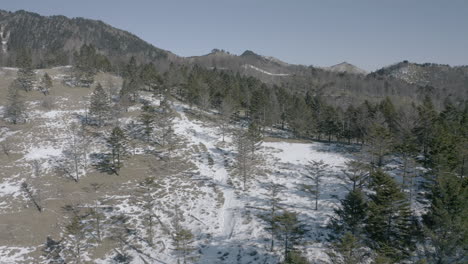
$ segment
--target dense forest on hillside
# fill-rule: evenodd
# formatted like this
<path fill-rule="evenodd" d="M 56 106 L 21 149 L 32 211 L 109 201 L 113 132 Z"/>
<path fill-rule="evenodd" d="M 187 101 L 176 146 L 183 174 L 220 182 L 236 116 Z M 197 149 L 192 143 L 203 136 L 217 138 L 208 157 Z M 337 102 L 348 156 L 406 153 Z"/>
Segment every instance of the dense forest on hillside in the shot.
<path fill-rule="evenodd" d="M 153 63 L 160 75 L 167 71 L 172 63 L 172 69 L 186 68 L 191 69 L 197 65 L 205 69 L 221 71 L 233 75 L 239 73 L 243 76 L 255 77 L 271 87 L 276 85 L 294 93 L 304 95 L 308 93 L 315 96 L 321 96 L 331 105 L 344 108 L 351 104 L 355 106 L 362 103 L 366 100 L 375 103 L 388 97 L 397 105 L 408 105 L 412 102 L 420 104 L 427 95 L 431 98 L 437 110 L 443 109 L 447 100 L 457 105 L 462 104 L 467 96 L 468 70 L 467 66 L 453 67 L 445 65 L 402 62 L 386 67 L 369 74 L 358 74 L 331 71 L 318 67 L 288 64 L 271 57 L 262 56 L 248 50 L 238 56 L 216 48 L 208 55 L 184 58 L 153 46 L 132 34 L 115 28 L 100 21 L 78 18 L 71 19 L 63 16 L 52 16 L 48 17 L 24 11 L 10 12 L 0 10 L 0 21 L 4 52 L 0 52 L 0 65 L 11 67 L 22 67 L 16 63 L 23 52 L 31 52 L 32 68 L 40 68 L 76 64 L 74 53 L 79 52 L 83 45 L 91 46 L 102 60 L 104 55 L 109 63 L 106 67 L 112 66 L 111 71 L 121 75 L 132 55 L 138 64 Z"/>

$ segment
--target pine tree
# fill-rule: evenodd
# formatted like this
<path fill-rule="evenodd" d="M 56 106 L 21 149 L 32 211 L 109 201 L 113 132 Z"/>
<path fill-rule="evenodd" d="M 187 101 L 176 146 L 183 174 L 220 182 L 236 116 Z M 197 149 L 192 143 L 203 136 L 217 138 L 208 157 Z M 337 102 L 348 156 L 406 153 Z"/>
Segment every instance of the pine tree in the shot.
<path fill-rule="evenodd" d="M 370 239 L 370 246 L 396 261 L 399 261 L 409 256 L 410 252 L 413 250 L 414 242 L 412 237 L 413 229 L 412 215 L 406 197 L 400 190 L 396 182 L 388 175 L 380 170 L 376 170 L 372 175 L 372 181 L 371 188 L 374 193 L 369 196 L 368 223 L 366 227 L 366 231 Z"/>
<path fill-rule="evenodd" d="M 329 164 L 325 164 L 322 160 L 319 161 L 309 161 L 309 162 L 306 166 L 306 172 L 304 175 L 307 179 L 312 180 L 312 185 L 306 185 L 308 184 L 303 185 L 303 190 L 309 193 L 314 197 L 315 203 L 315 210 L 318 210 L 318 201 L 320 196 L 322 179 L 325 175 L 325 172 Z"/>
<path fill-rule="evenodd" d="M 174 124 L 173 119 L 174 121 L 174 114 L 169 101 L 166 97 L 161 101 L 157 110 L 157 114 L 155 123 L 157 130 L 156 129 L 157 142 L 160 146 L 167 147 L 169 143 L 176 143 L 172 141 L 175 140 L 174 135 L 174 130 L 173 128 Z"/>
<path fill-rule="evenodd" d="M 259 158 L 257 154 L 253 150 L 254 145 L 250 139 L 248 131 L 239 130 L 234 133 L 234 143 L 236 148 L 235 165 L 235 173 L 241 180 L 243 187 L 243 189 L 245 192 L 248 188 L 248 184 L 251 179 L 255 178 L 257 171 L 258 173 Z"/>
<path fill-rule="evenodd" d="M 370 168 L 365 164 L 359 161 L 355 160 L 351 160 L 344 163 L 348 167 L 341 171 L 344 173 L 337 176 L 343 183 L 348 190 L 354 191 L 358 189 L 362 189 L 364 186 L 369 176 L 369 172 Z"/>
<path fill-rule="evenodd" d="M 66 263 L 81 263 L 85 250 L 88 245 L 86 241 L 85 225 L 82 221 L 81 217 L 76 215 L 72 219 L 70 224 L 66 226 L 64 238 L 66 247 Z"/>
<path fill-rule="evenodd" d="M 18 72 L 17 77 L 18 84 L 20 88 L 27 92 L 32 90 L 33 88 L 36 76 L 32 68 L 32 61 L 31 52 L 30 50 L 22 49 L 18 54 L 17 60 L 16 63 L 17 64 L 19 68 Z"/>
<path fill-rule="evenodd" d="M 142 112 L 140 116 L 140 120 L 143 126 L 143 131 L 145 138 L 147 142 L 150 142 L 153 133 L 155 120 L 156 115 L 154 107 L 148 104 L 144 104 L 141 110 Z"/>
<path fill-rule="evenodd" d="M 398 114 L 393 103 L 389 97 L 388 96 L 383 100 L 381 101 L 378 107 L 379 107 L 379 111 L 383 114 L 385 121 L 388 126 L 390 131 L 394 134 L 397 130 L 398 125 L 397 122 L 398 118 L 399 120 Z"/>
<path fill-rule="evenodd" d="M 369 252 L 365 249 L 364 245 L 360 243 L 358 238 L 351 233 L 347 231 L 341 239 L 333 243 L 330 250 L 326 252 L 330 259 L 332 264 L 355 264 L 366 263 L 366 261 L 369 257 Z"/>
<path fill-rule="evenodd" d="M 288 258 L 278 264 L 310 264 L 310 263 L 305 256 L 302 255 L 300 251 L 294 250 L 292 251 L 290 251 L 287 257 Z"/>
<path fill-rule="evenodd" d="M 9 119 L 13 124 L 16 124 L 21 121 L 24 120 L 25 116 L 25 105 L 24 105 L 22 96 L 20 94 L 18 83 L 15 81 L 12 82 L 8 88 L 8 92 L 7 99 L 8 100 L 7 105 L 5 111 L 5 118 Z"/>
<path fill-rule="evenodd" d="M 294 247 L 299 241 L 302 237 L 304 232 L 303 228 L 301 224 L 297 218 L 297 214 L 293 212 L 284 211 L 284 212 L 274 217 L 274 228 L 277 235 L 278 239 L 282 241 L 283 245 L 283 253 L 284 251 L 283 257 L 286 263 L 290 263 L 290 258 L 291 252 L 294 252 Z"/>
<path fill-rule="evenodd" d="M 334 210 L 335 211 L 335 215 L 331 220 L 329 227 L 335 232 L 330 236 L 332 240 L 342 236 L 346 233 L 350 233 L 354 236 L 362 236 L 365 226 L 367 219 L 367 212 L 368 208 L 367 203 L 365 199 L 364 193 L 360 189 L 352 190 L 340 201 L 340 207 Z"/>
<path fill-rule="evenodd" d="M 260 216 L 268 223 L 268 225 L 267 230 L 271 233 L 272 237 L 271 238 L 271 242 L 270 251 L 273 252 L 274 250 L 274 240 L 276 235 L 276 230 L 275 228 L 276 224 L 275 222 L 278 212 L 281 208 L 279 204 L 281 200 L 279 196 L 280 192 L 284 189 L 283 185 L 273 183 L 267 187 L 268 191 L 268 194 L 269 210 L 268 214 Z"/>
<path fill-rule="evenodd" d="M 101 85 L 101 84 L 98 83 L 94 91 L 91 96 L 90 101 L 90 106 L 89 111 L 91 116 L 97 119 L 97 125 L 102 126 L 104 121 L 109 117 L 110 112 L 110 108 L 108 96 Z"/>
<path fill-rule="evenodd" d="M 310 116 L 310 111 L 302 97 L 295 96 L 293 99 L 294 101 L 289 107 L 285 118 L 288 124 L 293 131 L 297 136 L 305 136 L 310 129 L 309 124 L 310 124 L 309 120 Z"/>
<path fill-rule="evenodd" d="M 63 248 L 62 241 L 56 241 L 51 238 L 48 235 L 47 238 L 44 248 L 42 250 L 43 254 L 42 255 L 45 260 L 47 264 L 63 264 L 66 262 L 65 261 L 61 255 Z"/>
<path fill-rule="evenodd" d="M 336 109 L 331 106 L 325 106 L 321 114 L 321 118 L 319 122 L 318 127 L 319 131 L 327 136 L 330 143 L 332 136 L 333 135 L 337 135 L 339 130 L 338 114 L 337 113 Z"/>
<path fill-rule="evenodd" d="M 429 147 L 433 139 L 434 131 L 434 126 L 437 116 L 434 106 L 430 97 L 426 96 L 423 101 L 422 105 L 417 108 L 418 114 L 417 124 L 415 130 L 417 137 L 418 142 L 422 149 L 424 155 L 426 158 L 429 152 Z"/>
<path fill-rule="evenodd" d="M 260 129 L 260 128 L 256 122 L 253 122 L 249 124 L 249 125 L 247 133 L 247 138 L 249 142 L 252 153 L 252 155 L 255 155 L 255 152 L 260 149 L 263 142 L 263 135 Z"/>
<path fill-rule="evenodd" d="M 229 125 L 231 121 L 233 113 L 234 113 L 234 107 L 232 102 L 227 98 L 226 99 L 222 101 L 220 109 L 219 128 L 221 130 L 222 138 L 222 142 L 226 141 L 225 140 L 225 135 L 228 133 L 229 129 Z"/>
<path fill-rule="evenodd" d="M 466 254 L 468 247 L 468 225 L 466 220 L 468 219 L 468 186 L 466 178 L 461 179 L 449 173 L 445 173 L 438 176 L 435 184 L 432 190 L 431 205 L 428 212 L 423 218 L 424 226 L 423 230 L 427 237 L 430 243 L 431 249 L 426 252 L 426 256 L 435 263 L 441 264 L 456 263 L 464 263 L 468 260 Z"/>
<path fill-rule="evenodd" d="M 156 95 L 160 95 L 163 93 L 162 88 L 162 79 L 157 72 L 155 67 L 153 63 L 151 63 L 143 65 L 140 74 L 140 78 L 142 82 L 143 85 L 146 86 L 149 91 L 153 91 Z"/>
<path fill-rule="evenodd" d="M 109 160 L 108 169 L 112 172 L 118 175 L 118 173 L 123 164 L 122 163 L 123 159 L 127 153 L 127 139 L 125 133 L 118 127 L 114 127 L 110 135 L 107 139 L 107 146 L 110 150 L 110 154 L 108 154 Z"/>
<path fill-rule="evenodd" d="M 45 73 L 41 79 L 41 81 L 39 87 L 40 91 L 45 95 L 49 95 L 50 94 L 50 90 L 53 86 L 52 80 L 50 76 L 46 73 Z"/>
<path fill-rule="evenodd" d="M 377 167 L 380 167 L 384 165 L 384 160 L 391 150 L 393 146 L 393 140 L 392 135 L 388 127 L 385 123 L 382 123 L 382 117 L 376 117 L 374 123 L 370 127 L 369 131 L 367 135 L 367 147 L 368 151 L 372 157 L 372 164 Z"/>
<path fill-rule="evenodd" d="M 196 259 L 196 256 L 193 256 L 193 252 L 194 252 L 196 248 L 192 245 L 194 242 L 194 236 L 191 232 L 190 230 L 181 228 L 183 229 L 178 230 L 174 235 L 174 240 L 178 242 L 174 243 L 176 245 L 174 249 L 177 253 L 178 255 L 182 256 L 182 263 L 185 264 L 189 261 L 191 262 Z"/>
<path fill-rule="evenodd" d="M 182 263 L 185 264 L 189 261 L 191 262 L 196 261 L 197 257 L 194 253 L 196 249 L 193 245 L 194 241 L 194 236 L 191 231 L 187 229 L 182 227 L 181 223 L 182 219 L 182 216 L 178 208 L 176 208 L 174 217 L 173 222 L 174 231 L 173 240 L 174 251 L 178 257 L 177 263 L 181 263 L 179 258 L 182 257 Z"/>

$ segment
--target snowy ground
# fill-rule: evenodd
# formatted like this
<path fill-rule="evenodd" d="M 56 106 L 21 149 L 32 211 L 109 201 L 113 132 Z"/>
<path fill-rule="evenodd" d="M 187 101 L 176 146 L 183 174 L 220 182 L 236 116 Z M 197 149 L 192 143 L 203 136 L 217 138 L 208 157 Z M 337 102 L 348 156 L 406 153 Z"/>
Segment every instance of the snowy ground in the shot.
<path fill-rule="evenodd" d="M 270 252 L 270 234 L 266 229 L 267 225 L 261 217 L 269 207 L 267 188 L 273 183 L 284 186 L 280 195 L 282 208 L 295 212 L 307 231 L 301 246 L 312 263 L 319 263 L 327 259 L 324 244 L 327 231 L 326 226 L 340 198 L 347 192 L 336 176 L 344 169 L 344 163 L 352 158 L 350 152 L 335 144 L 317 143 L 295 143 L 289 140 L 268 141 L 263 143 L 260 153 L 263 159 L 261 166 L 262 172 L 249 183 L 248 191 L 243 191 L 237 184 L 232 172 L 235 154 L 231 138 L 227 135 L 225 144 L 221 142 L 222 137 L 217 127 L 208 121 L 201 122 L 187 106 L 179 102 L 174 102 L 173 107 L 177 115 L 174 129 L 180 140 L 180 146 L 172 156 L 173 172 L 164 172 L 156 165 L 161 164 L 160 158 L 145 154 L 157 149 L 139 146 L 133 151 L 137 154 L 128 161 L 121 176 L 117 177 L 92 171 L 78 185 L 62 179 L 57 179 L 52 173 L 54 162 L 60 158 L 68 137 L 67 126 L 85 112 L 82 94 L 74 100 L 59 96 L 55 110 L 44 110 L 34 101 L 28 104 L 30 114 L 28 119 L 35 126 L 25 127 L 23 132 L 0 127 L 0 142 L 14 139 L 16 147 L 11 161 L 4 161 L 0 179 L 0 218 L 11 221 L 10 214 L 30 210 L 33 218 L 45 217 L 48 225 L 63 228 L 69 219 L 58 216 L 59 206 L 54 202 L 67 199 L 82 203 L 81 207 L 96 206 L 113 209 L 102 211 L 108 219 L 122 215 L 129 218 L 128 223 L 134 230 L 132 241 L 138 241 L 136 248 L 127 248 L 134 258 L 133 263 L 177 263 L 177 258 L 174 254 L 171 235 L 174 230 L 174 216 L 177 209 L 181 213 L 180 226 L 194 232 L 198 258 L 197 263 L 277 263 L 282 253 L 278 245 L 274 252 Z M 37 239 L 24 241 L 17 237 L 0 246 L 0 263 L 39 263 L 31 261 L 30 252 L 40 250 L 47 234 Z M 311 160 L 322 161 L 328 165 L 323 181 L 318 210 L 314 210 L 314 200 L 301 189 L 302 184 L 313 184 L 303 176 L 305 165 Z M 40 215 L 33 213 L 20 189 L 21 182 L 26 179 L 39 182 L 43 180 L 43 196 L 47 210 Z M 158 217 L 154 227 L 153 246 L 148 245 L 148 213 L 144 210 L 147 194 L 153 202 L 152 213 Z M 93 244 L 96 248 L 96 263 L 108 263 L 116 254 L 111 248 Z M 141 104 L 130 108 L 126 116 L 120 120 L 122 125 L 136 121 Z M 92 199 L 86 188 L 97 182 L 107 185 L 100 196 Z M 35 179 L 31 163 L 38 160 L 44 177 Z M 95 140 L 92 151 L 98 152 L 103 149 L 102 141 Z M 142 98 L 158 106 L 159 101 L 144 93 Z M 153 177 L 155 184 L 150 186 L 143 185 L 147 177 Z M 103 237 L 110 236 L 116 231 L 110 228 L 103 230 Z M 150 188 L 151 192 L 143 194 L 144 188 Z"/>
<path fill-rule="evenodd" d="M 194 218 L 188 218 L 181 225 L 193 231 L 196 237 L 200 255 L 198 263 L 275 263 L 281 253 L 279 248 L 273 253 L 269 252 L 269 234 L 265 229 L 266 225 L 259 217 L 268 207 L 266 186 L 273 183 L 285 186 L 282 196 L 282 206 L 299 214 L 300 219 L 309 231 L 305 240 L 305 247 L 311 260 L 324 259 L 325 255 L 322 245 L 326 225 L 337 202 L 336 196 L 341 197 L 345 192 L 334 175 L 340 172 L 348 158 L 345 153 L 337 152 L 334 144 L 270 142 L 264 143 L 262 151 L 265 161 L 264 170 L 268 171 L 251 183 L 249 190 L 245 192 L 232 186 L 229 169 L 233 162 L 233 147 L 229 144 L 220 144 L 221 136 L 215 127 L 187 117 L 185 106 L 177 102 L 174 106 L 180 116 L 176 120 L 175 131 L 188 142 L 187 148 L 205 149 L 193 155 L 190 159 L 197 167 L 188 182 L 204 181 L 199 187 L 192 186 L 201 192 L 197 199 L 193 200 L 188 204 L 180 198 L 188 195 L 178 192 L 168 193 L 162 202 L 178 200 L 180 209 Z M 323 193 L 320 198 L 318 211 L 313 210 L 313 201 L 308 195 L 300 190 L 301 184 L 308 183 L 301 174 L 304 170 L 304 165 L 311 160 L 322 160 L 330 166 L 323 184 Z M 154 250 L 148 247 L 144 250 L 149 256 L 167 263 L 177 263 L 167 246 L 166 249 Z M 171 219 L 163 212 L 170 209 L 165 205 L 160 220 L 170 226 Z M 213 199 L 213 189 L 207 188 L 209 186 L 220 192 L 221 199 Z M 137 212 L 137 208 L 131 209 L 130 205 L 126 205 L 121 208 L 126 211 Z M 165 246 L 171 243 L 169 238 L 161 240 Z M 213 165 L 208 164 L 208 156 L 213 160 Z M 123 200 L 121 204 L 129 204 L 129 200 Z M 134 263 L 138 263 L 136 254 Z M 229 136 L 226 141 L 231 142 Z"/>
<path fill-rule="evenodd" d="M 176 102 L 173 106 L 178 115 L 175 121 L 175 131 L 186 144 L 174 154 L 185 158 L 181 161 L 194 164 L 195 168 L 177 174 L 170 178 L 159 180 L 160 188 L 154 191 L 153 197 L 158 200 L 154 208 L 154 213 L 159 216 L 160 223 L 155 227 L 155 245 L 150 247 L 144 243 L 140 244 L 140 252 L 131 251 L 134 256 L 134 263 L 144 263 L 142 259 L 163 263 L 176 263 L 177 259 L 172 252 L 172 241 L 169 234 L 173 228 L 173 215 L 175 207 L 179 207 L 182 217 L 181 225 L 194 233 L 199 255 L 198 263 L 275 263 L 281 253 L 279 248 L 273 253 L 269 252 L 269 234 L 266 230 L 265 222 L 259 217 L 268 206 L 266 186 L 272 183 L 285 185 L 281 202 L 284 207 L 299 214 L 300 219 L 309 229 L 304 244 L 311 259 L 322 259 L 324 254 L 321 243 L 324 237 L 324 228 L 337 201 L 332 195 L 341 195 L 342 190 L 333 175 L 338 173 L 348 158 L 345 153 L 336 152 L 333 144 L 309 143 L 265 142 L 261 151 L 264 157 L 263 174 L 250 183 L 250 188 L 245 192 L 233 185 L 231 172 L 233 164 L 234 152 L 230 137 L 226 137 L 226 144 L 221 144 L 221 136 L 217 128 L 207 122 L 202 122 L 188 116 L 187 106 Z M 73 109 L 66 108 L 68 98 L 61 98 L 58 109 L 50 111 L 40 109 L 37 103 L 30 103 L 31 112 L 29 119 L 36 123 L 41 135 L 26 133 L 18 153 L 21 157 L 14 163 L 23 168 L 21 173 L 32 174 L 30 165 L 22 165 L 38 159 L 45 174 L 49 172 L 54 160 L 60 157 L 67 137 L 66 125 L 78 115 L 84 113 L 79 101 Z M 119 187 L 121 195 L 110 196 L 115 210 L 107 213 L 108 217 L 124 214 L 131 218 L 131 222 L 138 230 L 138 237 L 147 237 L 142 206 L 132 193 L 137 181 L 131 180 Z M 331 166 L 324 181 L 324 192 L 319 201 L 320 211 L 313 211 L 313 200 L 300 190 L 300 185 L 306 182 L 301 175 L 308 160 L 322 160 Z M 4 178 L 0 183 L 1 210 L 13 204 L 7 201 L 21 200 L 27 203 L 20 190 L 21 176 Z M 20 262 L 21 254 L 25 258 L 32 251 L 31 247 L 8 247 L 11 245 L 1 245 L 0 259 Z M 114 252 L 110 252 L 98 261 L 105 264 L 114 256 Z M 2 140 L 7 137 L 13 135 L 11 131 L 2 131 Z M 143 97 L 158 105 L 158 101 L 147 96 Z M 137 112 L 139 107 L 132 107 L 129 112 Z"/>

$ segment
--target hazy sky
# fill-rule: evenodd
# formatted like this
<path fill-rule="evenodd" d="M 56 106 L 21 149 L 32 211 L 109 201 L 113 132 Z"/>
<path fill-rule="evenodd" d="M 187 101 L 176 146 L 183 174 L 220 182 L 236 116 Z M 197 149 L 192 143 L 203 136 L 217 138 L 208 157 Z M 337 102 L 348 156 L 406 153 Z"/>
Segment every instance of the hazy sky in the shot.
<path fill-rule="evenodd" d="M 321 66 L 328 66 L 347 61 L 367 70 L 373 70 L 403 60 L 418 62 L 433 62 L 454 65 L 468 65 L 468 0 L 341 0 L 304 1 L 284 0 L 221 0 L 153 1 L 93 0 L 29 0 L 0 0 L 0 9 L 15 11 L 21 9 L 45 15 L 61 14 L 71 17 L 81 17 L 99 19 L 115 27 L 129 31 L 158 47 L 168 50 L 182 56 L 202 55 L 208 53 L 214 48 L 223 49 L 236 54 L 240 54 L 247 49 L 263 55 L 273 56 L 290 63 Z"/>

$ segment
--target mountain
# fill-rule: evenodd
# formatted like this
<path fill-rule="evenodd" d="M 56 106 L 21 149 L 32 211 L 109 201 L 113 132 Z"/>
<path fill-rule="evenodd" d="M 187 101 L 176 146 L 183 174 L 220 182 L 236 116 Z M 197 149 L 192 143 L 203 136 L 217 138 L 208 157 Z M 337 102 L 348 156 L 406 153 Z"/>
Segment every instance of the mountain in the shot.
<path fill-rule="evenodd" d="M 274 83 L 278 83 L 282 77 L 293 75 L 299 66 L 286 63 L 273 57 L 262 56 L 253 52 L 254 51 L 247 50 L 240 55 L 232 54 L 223 50 L 213 49 L 211 53 L 201 56 L 195 56 L 186 58 L 186 62 L 192 65 L 197 64 L 209 68 L 215 68 L 219 70 L 227 70 L 255 77 L 265 82 Z"/>
<path fill-rule="evenodd" d="M 409 83 L 421 86 L 431 86 L 438 89 L 445 89 L 449 90 L 460 89 L 466 89 L 468 86 L 468 66 L 461 66 L 453 67 L 446 65 L 430 63 L 420 64 L 404 61 L 375 71 L 375 75 L 391 77 L 403 80 Z"/>
<path fill-rule="evenodd" d="M 39 68 L 73 64 L 73 53 L 85 44 L 92 44 L 100 54 L 107 56 L 117 73 L 134 55 L 137 63 L 153 63 L 160 73 L 167 71 L 170 64 L 188 66 L 189 69 L 196 64 L 209 69 L 214 69 L 254 77 L 269 85 L 283 86 L 293 93 L 304 93 L 320 94 L 335 104 L 342 105 L 364 100 L 379 100 L 387 96 L 400 102 L 417 101 L 429 94 L 436 101 L 443 102 L 447 96 L 459 102 L 467 97 L 467 67 L 451 67 L 446 65 L 428 64 L 418 64 L 403 62 L 382 69 L 370 74 L 347 62 L 324 68 L 290 64 L 273 57 L 263 56 L 248 49 L 240 55 L 232 54 L 223 50 L 215 49 L 204 56 L 180 57 L 168 51 L 155 47 L 129 32 L 115 28 L 101 21 L 79 18 L 68 18 L 64 16 L 42 16 L 38 14 L 24 11 L 10 12 L 0 10 L 0 33 L 2 46 L 0 50 L 0 66 L 16 66 L 17 53 L 27 50 L 31 50 L 33 66 Z"/>
<path fill-rule="evenodd" d="M 368 72 L 352 64 L 346 62 L 342 62 L 342 63 L 334 65 L 329 67 L 326 67 L 323 69 L 328 70 L 334 72 L 342 73 L 359 74 L 366 75 Z"/>
<path fill-rule="evenodd" d="M 101 53 L 107 56 L 113 63 L 127 61 L 133 55 L 140 62 L 150 62 L 167 64 L 168 60 L 178 57 L 168 51 L 157 48 L 134 35 L 126 31 L 115 28 L 101 21 L 81 18 L 68 18 L 64 16 L 42 16 L 38 14 L 24 11 L 11 12 L 0 10 L 0 21 L 2 40 L 1 61 L 3 65 L 14 66 L 16 54 L 23 49 L 31 49 L 33 56 L 33 63 L 38 67 L 70 64 L 73 52 L 78 50 L 83 44 L 91 44 Z"/>

